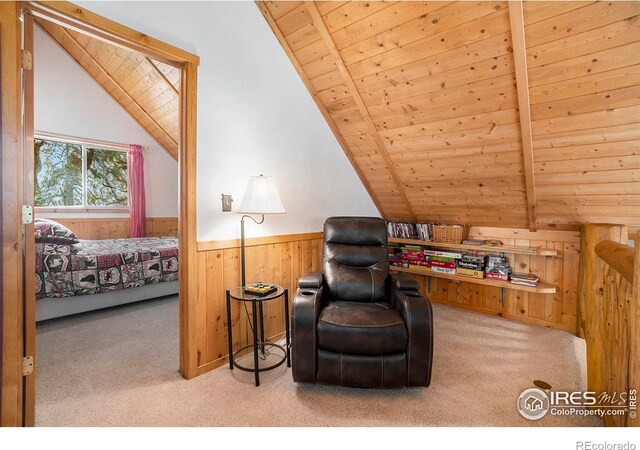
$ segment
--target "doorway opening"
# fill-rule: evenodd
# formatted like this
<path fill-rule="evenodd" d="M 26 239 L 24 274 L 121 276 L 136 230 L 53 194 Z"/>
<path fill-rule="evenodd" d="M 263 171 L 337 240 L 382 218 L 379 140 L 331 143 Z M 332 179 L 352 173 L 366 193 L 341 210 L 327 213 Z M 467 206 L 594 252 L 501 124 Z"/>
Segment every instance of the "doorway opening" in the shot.
<path fill-rule="evenodd" d="M 33 60 L 32 68 L 23 71 L 24 204 L 35 205 L 35 221 L 24 228 L 24 352 L 34 357 L 35 372 L 24 379 L 23 424 L 35 425 L 36 395 L 46 392 L 54 397 L 69 395 L 59 391 L 61 377 L 75 389 L 93 373 L 95 378 L 87 386 L 96 389 L 95 374 L 102 369 L 104 390 L 133 381 L 121 369 L 134 370 L 140 380 L 154 378 L 138 368 L 159 367 L 174 376 L 178 365 L 183 378 L 195 377 L 195 364 L 189 353 L 190 301 L 194 294 L 187 281 L 187 268 L 195 250 L 195 101 L 198 58 L 67 3 L 47 5 L 24 3 L 23 16 L 23 46 Z M 165 330 L 166 343 L 145 335 L 145 330 L 158 336 Z M 140 220 L 138 213 L 146 196 L 147 217 Z M 173 347 L 173 357 L 161 346 Z M 138 166 L 144 160 L 144 171 Z"/>

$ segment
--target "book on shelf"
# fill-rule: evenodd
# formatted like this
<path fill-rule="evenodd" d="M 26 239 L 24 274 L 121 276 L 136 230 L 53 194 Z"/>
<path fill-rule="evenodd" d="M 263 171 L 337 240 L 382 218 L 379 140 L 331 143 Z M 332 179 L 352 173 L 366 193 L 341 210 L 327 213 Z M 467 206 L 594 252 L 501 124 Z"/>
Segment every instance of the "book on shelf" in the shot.
<path fill-rule="evenodd" d="M 495 272 L 491 272 L 487 271 L 486 273 L 485 271 L 485 278 L 490 279 L 502 281 L 508 281 L 509 276 L 507 275 L 509 274 Z"/>
<path fill-rule="evenodd" d="M 448 251 L 430 250 L 424 250 L 424 254 L 430 256 L 442 257 L 458 259 L 462 258 L 462 253 L 452 252 Z"/>
<path fill-rule="evenodd" d="M 503 246 L 503 245 L 502 241 L 496 240 L 487 240 L 482 244 L 483 246 L 494 247 L 499 247 Z"/>
<path fill-rule="evenodd" d="M 409 264 L 407 262 L 401 261 L 399 262 L 395 261 L 391 261 L 390 264 L 391 266 L 396 267 L 409 268 Z"/>
<path fill-rule="evenodd" d="M 449 268 L 441 267 L 431 266 L 431 271 L 434 273 L 438 273 L 451 275 L 455 275 L 456 273 L 456 269 L 454 268 Z"/>
<path fill-rule="evenodd" d="M 396 222 L 387 222 L 387 229 L 388 237 L 414 239 L 426 241 L 431 241 L 433 236 L 432 229 L 432 224 L 422 223 L 424 224 L 419 224 Z"/>
<path fill-rule="evenodd" d="M 431 267 L 440 267 L 444 268 L 455 269 L 456 265 L 454 261 L 448 262 L 430 260 L 430 263 Z"/>
<path fill-rule="evenodd" d="M 410 244 L 404 244 L 399 247 L 403 250 L 407 250 L 420 251 L 424 250 L 424 246 L 420 245 Z"/>
<path fill-rule="evenodd" d="M 456 269 L 456 274 L 462 276 L 470 277 L 473 278 L 482 279 L 486 276 L 483 270 L 477 270 L 462 268 L 460 267 Z"/>
<path fill-rule="evenodd" d="M 424 260 L 424 256 L 419 255 L 407 254 L 402 254 L 401 258 L 409 261 L 414 260 Z"/>
<path fill-rule="evenodd" d="M 508 265 L 508 260 L 507 258 L 503 256 L 493 255 L 488 255 L 486 258 L 486 262 L 488 267 L 499 266 L 504 265 Z"/>
<path fill-rule="evenodd" d="M 485 255 L 464 254 L 461 259 L 461 261 L 472 263 L 479 263 L 484 264 L 486 259 Z"/>
<path fill-rule="evenodd" d="M 431 272 L 432 270 L 432 268 L 431 267 L 427 265 L 422 265 L 410 264 L 409 263 L 408 268 L 419 271 L 426 272 Z"/>
<path fill-rule="evenodd" d="M 406 248 L 402 248 L 402 254 L 413 256 L 424 256 L 424 252 L 423 250 L 419 250 Z"/>
<path fill-rule="evenodd" d="M 484 245 L 487 241 L 485 240 L 481 240 L 467 239 L 462 241 L 462 244 L 467 245 L 480 246 Z"/>
<path fill-rule="evenodd" d="M 430 262 L 426 260 L 421 260 L 419 261 L 406 261 L 411 265 L 415 265 L 420 266 L 427 267 L 431 266 Z"/>
<path fill-rule="evenodd" d="M 484 271 L 485 265 L 483 262 L 476 262 L 461 260 L 456 260 L 456 267 L 466 269 L 475 270 L 479 270 Z"/>
<path fill-rule="evenodd" d="M 536 287 L 539 280 L 539 277 L 536 275 L 528 273 L 511 273 L 511 283 L 514 284 L 528 286 L 532 287 Z"/>
<path fill-rule="evenodd" d="M 515 272 L 511 274 L 511 279 L 514 280 L 530 282 L 535 282 L 539 281 L 539 277 L 537 275 L 528 273 L 517 273 Z"/>
<path fill-rule="evenodd" d="M 512 278 L 511 283 L 511 284 L 527 286 L 532 287 L 536 287 L 538 283 L 537 281 L 533 282 L 529 282 L 518 280 L 513 280 Z"/>
<path fill-rule="evenodd" d="M 431 241 L 432 239 L 432 228 L 431 224 L 416 224 L 416 229 L 418 237 L 418 239 L 425 241 Z"/>

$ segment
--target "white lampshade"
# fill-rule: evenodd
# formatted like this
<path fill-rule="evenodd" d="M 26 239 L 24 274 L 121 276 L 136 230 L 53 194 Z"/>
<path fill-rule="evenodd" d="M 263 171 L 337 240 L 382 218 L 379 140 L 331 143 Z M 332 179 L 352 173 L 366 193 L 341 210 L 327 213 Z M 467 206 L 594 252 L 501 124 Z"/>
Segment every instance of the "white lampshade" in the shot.
<path fill-rule="evenodd" d="M 283 205 L 276 185 L 272 177 L 260 176 L 251 176 L 248 184 L 238 212 L 244 214 L 279 214 L 286 213 Z"/>

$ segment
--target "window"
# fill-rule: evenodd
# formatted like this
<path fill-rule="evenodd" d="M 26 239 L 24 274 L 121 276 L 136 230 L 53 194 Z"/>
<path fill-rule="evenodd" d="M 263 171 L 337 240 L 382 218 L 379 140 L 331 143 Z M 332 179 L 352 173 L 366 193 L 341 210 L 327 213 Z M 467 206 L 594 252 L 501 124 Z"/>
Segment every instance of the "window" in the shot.
<path fill-rule="evenodd" d="M 98 147 L 78 142 L 68 142 L 37 137 L 34 142 L 35 153 L 34 158 L 35 180 L 35 206 L 50 208 L 78 207 L 83 208 L 128 208 L 128 176 L 127 155 L 125 151 Z"/>

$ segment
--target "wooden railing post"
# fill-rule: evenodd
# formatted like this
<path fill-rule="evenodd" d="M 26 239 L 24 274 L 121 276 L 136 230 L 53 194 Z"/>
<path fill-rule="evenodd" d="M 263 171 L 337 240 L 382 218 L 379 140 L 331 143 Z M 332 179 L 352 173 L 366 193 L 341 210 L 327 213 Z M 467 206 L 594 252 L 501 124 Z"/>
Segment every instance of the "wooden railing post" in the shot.
<path fill-rule="evenodd" d="M 582 227 L 581 234 L 578 285 L 577 326 L 578 336 L 586 339 L 585 330 L 585 309 L 588 303 L 587 298 L 596 294 L 593 289 L 594 285 L 595 275 L 594 271 L 597 261 L 597 256 L 595 252 L 595 248 L 597 244 L 605 240 L 609 240 L 625 244 L 628 242 L 627 230 L 626 226 L 609 224 L 586 224 Z"/>
<path fill-rule="evenodd" d="M 635 390 L 637 394 L 640 389 L 640 232 L 635 235 L 634 243 L 635 247 L 634 272 L 634 277 L 631 301 L 629 308 L 628 326 L 629 330 L 629 354 L 628 385 L 630 390 Z M 627 426 L 632 426 L 636 427 L 640 426 L 639 410 L 637 408 L 635 417 L 627 416 Z"/>
<path fill-rule="evenodd" d="M 604 357 L 601 337 L 605 331 L 603 321 L 604 268 L 604 263 L 597 255 L 595 249 L 598 243 L 606 240 L 626 244 L 628 240 L 626 226 L 607 224 L 587 224 L 582 227 L 580 252 L 578 286 L 578 302 L 577 327 L 579 336 L 585 338 L 587 347 L 587 378 L 589 390 L 601 392 L 603 387 L 602 370 Z"/>

